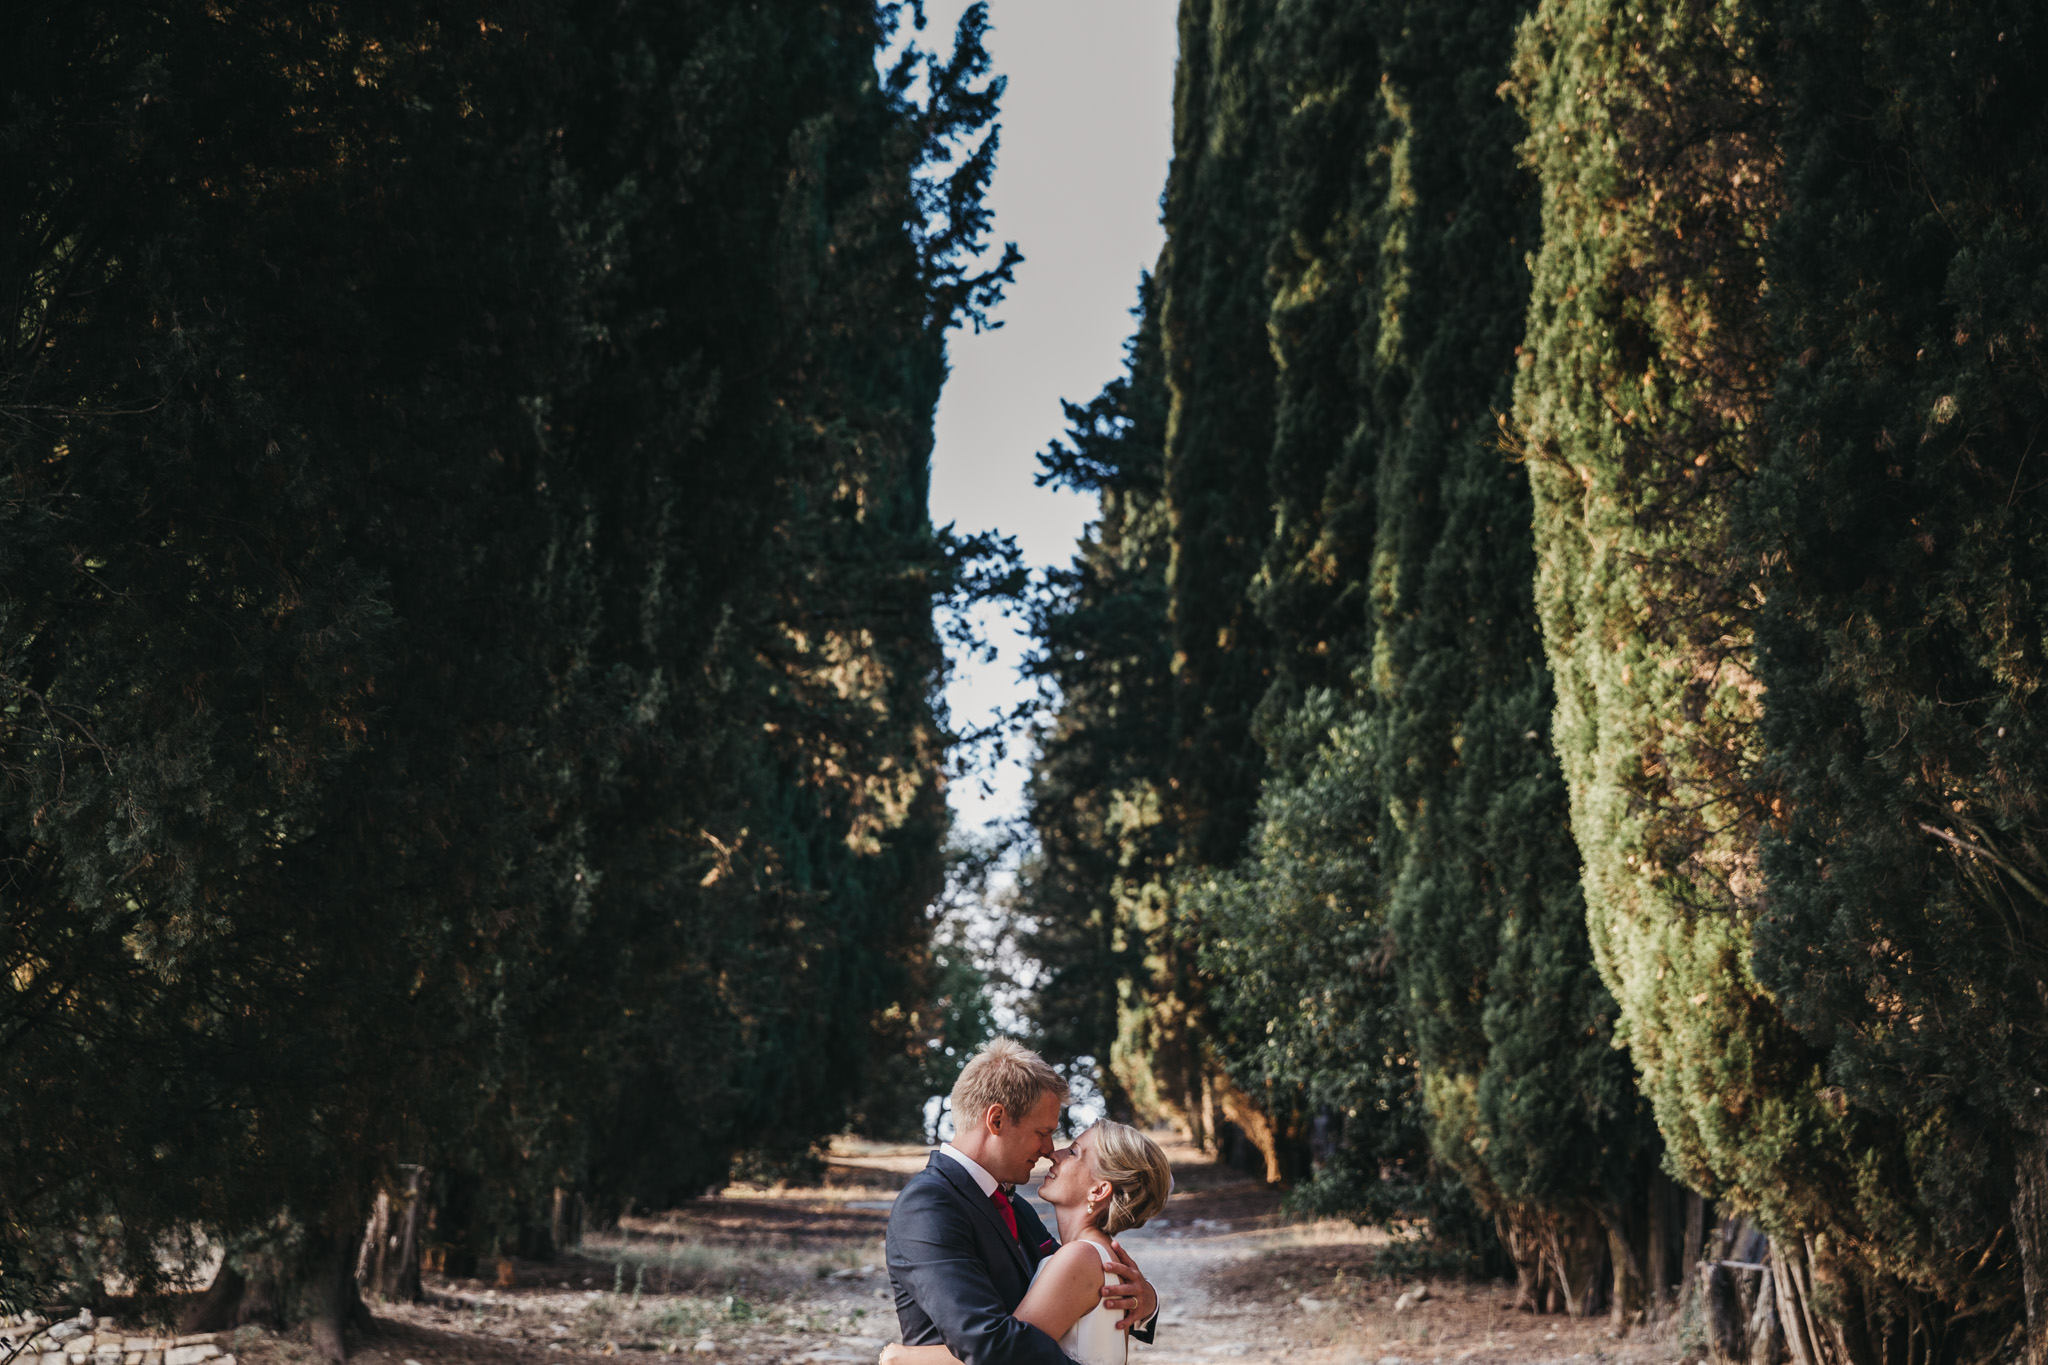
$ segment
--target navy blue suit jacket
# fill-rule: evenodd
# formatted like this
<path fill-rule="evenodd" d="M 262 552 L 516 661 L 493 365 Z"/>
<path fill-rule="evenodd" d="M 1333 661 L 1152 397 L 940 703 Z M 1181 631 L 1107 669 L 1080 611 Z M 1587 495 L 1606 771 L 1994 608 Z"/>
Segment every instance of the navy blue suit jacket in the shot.
<path fill-rule="evenodd" d="M 1013 1200 L 1019 1235 L 1014 1239 L 996 1207 L 959 1163 L 934 1151 L 925 1170 L 911 1179 L 894 1202 L 887 1228 L 886 1254 L 899 1323 L 906 1345 L 943 1344 L 968 1365 L 1071 1365 L 1048 1334 L 1011 1316 L 1024 1297 L 1039 1260 L 1058 1248 L 1027 1200 Z"/>

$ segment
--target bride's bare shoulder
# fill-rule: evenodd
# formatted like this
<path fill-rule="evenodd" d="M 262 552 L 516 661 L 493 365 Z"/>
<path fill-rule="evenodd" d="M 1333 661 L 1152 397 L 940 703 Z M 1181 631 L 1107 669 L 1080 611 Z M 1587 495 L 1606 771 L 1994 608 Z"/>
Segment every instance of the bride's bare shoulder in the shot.
<path fill-rule="evenodd" d="M 1090 1276 L 1099 1283 L 1103 1277 L 1103 1263 L 1098 1250 L 1084 1239 L 1078 1238 L 1064 1244 L 1048 1259 L 1052 1265 L 1060 1268 L 1062 1272 L 1085 1278 Z"/>

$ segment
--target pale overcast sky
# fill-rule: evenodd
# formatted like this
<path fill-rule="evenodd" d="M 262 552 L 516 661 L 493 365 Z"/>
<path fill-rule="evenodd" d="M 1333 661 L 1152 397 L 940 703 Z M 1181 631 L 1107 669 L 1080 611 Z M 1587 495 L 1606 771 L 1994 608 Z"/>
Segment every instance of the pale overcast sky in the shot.
<path fill-rule="evenodd" d="M 991 0 L 990 53 L 1009 82 L 1001 113 L 1001 142 L 990 196 L 996 241 L 1014 240 L 1026 256 L 992 333 L 953 335 L 950 374 L 938 412 L 931 504 L 933 523 L 1013 534 L 1033 566 L 1068 562 L 1077 536 L 1095 513 L 1094 499 L 1034 487 L 1035 455 L 1065 430 L 1060 399 L 1086 401 L 1120 371 L 1140 271 L 1153 267 L 1162 242 L 1157 205 L 1170 159 L 1172 78 L 1176 51 L 1175 0 Z M 995 664 L 959 666 L 947 695 L 958 724 L 973 723 L 1025 696 L 1015 671 L 1026 645 L 1011 629 L 997 625 L 1005 656 Z M 995 790 L 985 797 L 973 779 L 953 783 L 952 800 L 964 831 L 1019 811 L 1027 755 L 1015 752 L 990 778 Z M 938 0 L 928 6 L 927 43 L 948 39 L 966 0 Z"/>

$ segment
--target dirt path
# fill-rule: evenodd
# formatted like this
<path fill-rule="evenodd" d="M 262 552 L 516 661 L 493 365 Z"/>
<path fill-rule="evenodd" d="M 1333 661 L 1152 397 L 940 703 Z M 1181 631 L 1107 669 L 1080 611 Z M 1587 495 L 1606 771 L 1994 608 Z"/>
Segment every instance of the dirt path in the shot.
<path fill-rule="evenodd" d="M 927 1160 L 923 1149 L 844 1144 L 836 1150 L 824 1188 L 789 1191 L 733 1189 L 657 1218 L 641 1218 L 555 1262 L 511 1264 L 507 1283 L 435 1281 L 426 1304 L 377 1308 L 377 1327 L 355 1347 L 357 1365 L 598 1365 L 679 1355 L 696 1365 L 861 1365 L 897 1336 L 880 1243 L 894 1191 Z M 1291 1224 L 1280 1217 L 1278 1194 L 1183 1147 L 1174 1149 L 1177 1189 L 1164 1217 L 1124 1240 L 1161 1293 L 1162 1319 L 1156 1344 L 1132 1344 L 1129 1365 L 1212 1365 L 1286 1361 L 1290 1365 L 1666 1365 L 1687 1358 L 1670 1329 L 1618 1339 L 1604 1321 L 1576 1322 L 1512 1312 L 1508 1287 L 1494 1283 L 1432 1282 L 1426 1301 L 1397 1310 L 1395 1301 L 1417 1283 L 1375 1273 L 1389 1239 L 1342 1223 Z M 317 1365 L 304 1342 L 244 1328 L 232 1345 L 242 1365 Z"/>

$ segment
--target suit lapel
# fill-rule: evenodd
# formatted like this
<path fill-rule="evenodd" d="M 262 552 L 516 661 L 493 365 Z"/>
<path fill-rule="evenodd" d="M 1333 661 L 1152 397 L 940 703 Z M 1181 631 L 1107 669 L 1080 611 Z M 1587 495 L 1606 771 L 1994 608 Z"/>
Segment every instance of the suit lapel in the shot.
<path fill-rule="evenodd" d="M 1018 1216 L 1021 1238 L 1025 1243 L 1027 1258 L 1034 1267 L 1058 1246 L 1049 1235 L 1030 1200 L 1025 1198 L 1015 1198 L 1013 1202 Z"/>
<path fill-rule="evenodd" d="M 984 1195 L 972 1177 L 959 1163 L 935 1151 L 930 1158 L 930 1168 L 938 1171 L 967 1203 L 978 1210 L 978 1215 L 1008 1249 L 1028 1280 L 1032 1267 L 1018 1238 L 1014 1237 L 995 1207 L 992 1198 Z"/>

